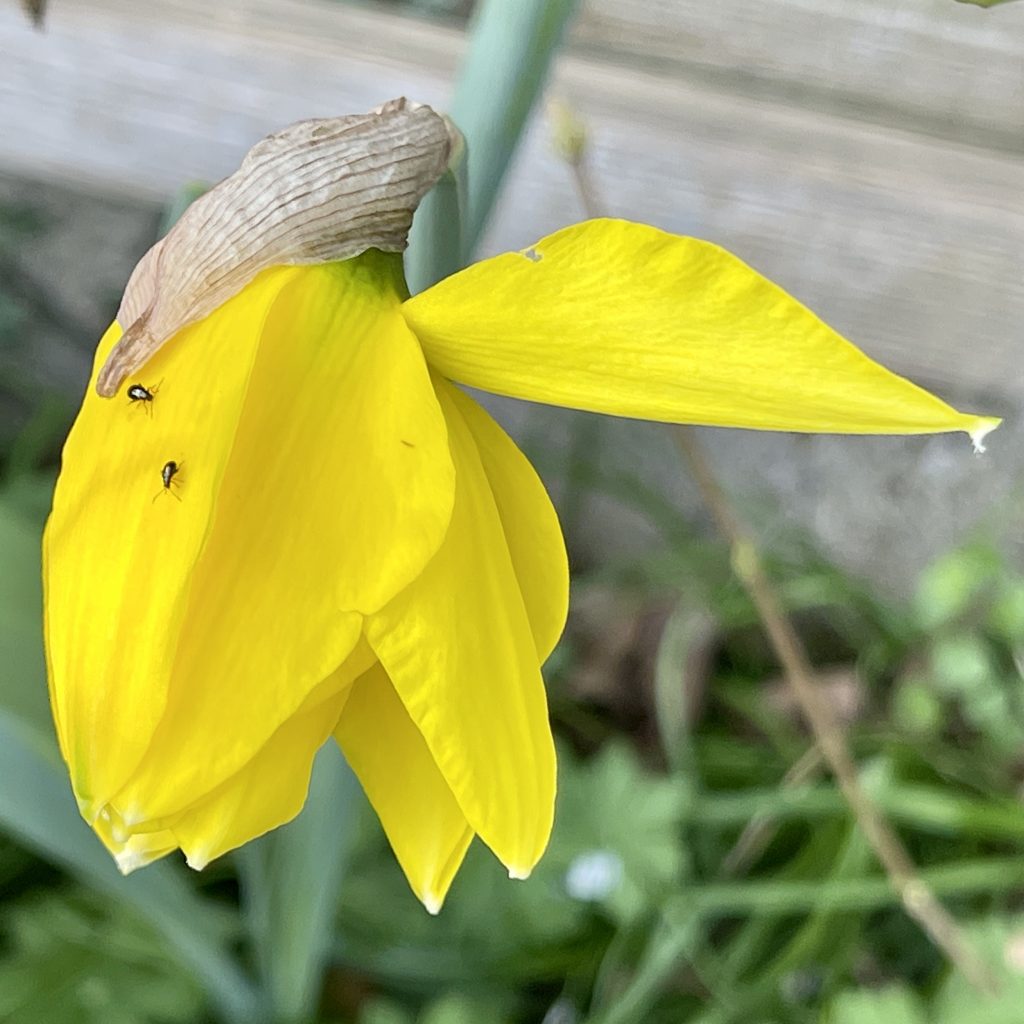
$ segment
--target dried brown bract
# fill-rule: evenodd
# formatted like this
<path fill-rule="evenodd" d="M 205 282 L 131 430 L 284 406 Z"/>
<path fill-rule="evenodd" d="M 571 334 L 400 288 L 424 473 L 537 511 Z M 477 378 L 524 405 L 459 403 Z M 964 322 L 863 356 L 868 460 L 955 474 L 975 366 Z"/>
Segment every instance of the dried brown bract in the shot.
<path fill-rule="evenodd" d="M 193 203 L 165 238 L 149 249 L 131 276 L 116 318 L 125 332 L 100 370 L 95 389 L 104 397 L 114 396 L 123 381 L 176 332 L 208 315 L 270 266 L 320 263 L 348 259 L 372 248 L 400 253 L 405 248 L 413 214 L 421 199 L 447 168 L 456 133 L 448 121 L 428 107 L 399 98 L 367 114 L 298 122 L 258 142 L 235 172 Z"/>

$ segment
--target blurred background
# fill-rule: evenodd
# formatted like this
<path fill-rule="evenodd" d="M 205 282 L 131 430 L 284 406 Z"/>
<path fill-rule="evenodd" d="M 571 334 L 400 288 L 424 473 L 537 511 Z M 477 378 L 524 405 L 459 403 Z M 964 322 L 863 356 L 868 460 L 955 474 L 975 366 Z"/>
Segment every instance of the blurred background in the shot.
<path fill-rule="evenodd" d="M 314 813 L 198 876 L 167 863 L 122 882 L 76 814 L 53 745 L 41 648 L 38 543 L 64 438 L 85 384 L 93 347 L 113 315 L 131 267 L 198 188 L 224 177 L 258 138 L 296 119 L 365 111 L 398 94 L 448 109 L 479 10 L 468 0 L 349 3 L 338 0 L 51 0 L 47 5 L 0 0 L 0 1021 L 48 1024 L 192 1024 L 257 1020 L 368 1024 L 583 1024 L 777 1022 L 1015 1024 L 1024 1019 L 1024 573 L 1021 325 L 1024 321 L 1024 3 L 985 8 L 943 0 L 580 0 L 476 251 L 516 250 L 596 209 L 719 242 L 786 288 L 869 353 L 960 406 L 1008 417 L 979 458 L 964 438 L 838 438 L 701 430 L 709 461 L 748 523 L 814 665 L 816 684 L 839 716 L 866 788 L 994 977 L 998 994 L 982 997 L 907 917 L 819 757 L 753 607 L 665 428 L 488 399 L 556 496 L 570 546 L 574 593 L 569 630 L 545 670 L 563 770 L 552 850 L 529 882 L 511 884 L 486 852 L 474 847 L 440 918 L 429 918 L 409 892 L 363 799 L 329 751 L 316 777 L 344 814 Z M 300 852 L 335 828 L 329 865 Z M 524 74 L 542 76 L 545 62 L 523 59 Z M 574 169 L 566 134 L 583 143 Z"/>

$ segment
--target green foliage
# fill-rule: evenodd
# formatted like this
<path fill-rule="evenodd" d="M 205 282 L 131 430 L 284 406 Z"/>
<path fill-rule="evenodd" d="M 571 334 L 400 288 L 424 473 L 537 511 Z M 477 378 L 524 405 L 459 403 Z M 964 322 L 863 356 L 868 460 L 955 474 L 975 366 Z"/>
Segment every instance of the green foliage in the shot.
<path fill-rule="evenodd" d="M 965 937 L 982 956 L 996 978 L 998 991 L 988 995 L 980 993 L 959 974 L 950 972 L 932 998 L 921 998 L 904 985 L 844 992 L 834 1002 L 826 1018 L 827 1024 L 968 1024 L 1018 1024 L 1024 1004 L 1024 918 L 993 916 L 970 925 L 964 929 Z"/>
<path fill-rule="evenodd" d="M 46 693 L 41 624 L 42 596 L 39 562 L 41 534 L 38 523 L 19 512 L 11 501 L 0 494 L 0 550 L 3 560 L 3 570 L 0 574 L 0 663 L 4 668 L 4 683 L 0 688 L 0 707 L 43 729 L 49 727 L 49 713 Z"/>
<path fill-rule="evenodd" d="M 572 900 L 601 907 L 618 926 L 628 926 L 680 888 L 686 878 L 687 856 L 679 839 L 688 801 L 687 788 L 678 781 L 654 775 L 641 767 L 634 752 L 622 742 L 609 742 L 588 764 L 580 765 L 564 752 L 561 758 L 560 796 L 556 812 L 560 823 L 550 851 L 543 864 L 540 879 L 558 880 L 561 888 Z"/>
<path fill-rule="evenodd" d="M 610 613 L 588 624 L 579 611 L 547 669 L 561 757 L 557 819 L 549 851 L 529 881 L 513 883 L 482 844 L 474 844 L 441 916 L 429 917 L 410 894 L 372 813 L 336 760 L 318 769 L 309 808 L 295 823 L 196 878 L 165 862 L 122 880 L 75 808 L 49 726 L 40 630 L 39 543 L 67 407 L 5 379 L 0 395 L 23 404 L 17 435 L 0 433 L 0 899 L 0 1018 L 25 1023 L 156 1024 L 203 1021 L 359 1024 L 1013 1024 L 1024 1000 L 1019 909 L 1024 889 L 1024 812 L 1019 799 L 1024 729 L 1020 644 L 1024 631 L 1024 580 L 986 543 L 950 552 L 924 575 L 912 602 L 884 601 L 795 542 L 770 565 L 830 697 L 848 702 L 847 728 L 867 789 L 906 840 L 925 880 L 969 924 L 967 938 L 1002 979 L 1000 995 L 982 1000 L 942 959 L 901 908 L 834 784 L 810 763 L 808 735 L 790 704 L 750 603 L 734 579 L 727 551 L 694 538 L 672 499 L 631 474 L 591 462 L 589 440 L 572 451 L 570 502 L 585 491 L 631 506 L 659 540 L 652 555 L 574 577 L 577 599 L 599 589 L 614 595 Z M 481 232 L 574 0 L 483 3 L 453 113 L 469 139 L 469 180 L 447 176 L 416 221 L 420 232 L 409 261 L 427 281 L 460 265 Z M 0 357 L 26 321 L 26 298 L 5 284 L 0 287 Z M 0 211 L 0 257 L 10 260 L 32 223 Z M 418 0 L 416 6 L 464 14 L 462 0 Z M 171 224 L 200 187 L 184 189 L 167 216 Z M 467 204 L 464 225 L 451 212 Z"/>
<path fill-rule="evenodd" d="M 201 992 L 193 977 L 179 966 L 163 942 L 138 919 L 79 891 L 55 891 L 36 898 L 27 898 L 5 912 L 2 925 L 5 948 L 0 960 L 0 1019 L 26 1024 L 152 1024 L 185 1024 L 195 1020 L 203 1002 Z"/>
<path fill-rule="evenodd" d="M 902 985 L 876 990 L 863 990 L 846 993 L 836 999 L 827 1018 L 829 1024 L 928 1024 L 929 1019 L 925 1015 L 919 1000 Z"/>

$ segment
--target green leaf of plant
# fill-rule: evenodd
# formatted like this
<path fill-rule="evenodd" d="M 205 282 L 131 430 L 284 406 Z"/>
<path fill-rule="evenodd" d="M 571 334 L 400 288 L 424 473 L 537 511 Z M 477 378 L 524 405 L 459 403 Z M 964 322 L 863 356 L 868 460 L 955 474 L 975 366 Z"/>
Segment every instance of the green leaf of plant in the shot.
<path fill-rule="evenodd" d="M 115 904 L 78 894 L 51 894 L 21 903 L 6 911 L 2 924 L 8 952 L 0 962 L 0 1019 L 35 1024 L 68 1024 L 186 1024 L 198 1018 L 202 1005 L 202 993 L 194 978 L 168 955 L 168 947 L 134 915 L 127 914 Z"/>
<path fill-rule="evenodd" d="M 65 773 L 52 742 L 9 713 L 0 710 L 0 828 L 51 862 L 62 867 L 94 889 L 135 909 L 174 947 L 179 960 L 193 971 L 225 1021 L 252 1023 L 262 1019 L 255 993 L 224 948 L 222 917 L 200 899 L 167 863 L 156 864 L 129 878 L 122 878 L 109 855 L 78 814 Z"/>
<path fill-rule="evenodd" d="M 1021 1020 L 1024 1006 L 1024 917 L 1012 918 L 994 917 L 976 922 L 963 928 L 964 939 L 994 973 L 999 986 L 998 994 L 988 996 L 978 992 L 959 972 L 952 971 L 934 999 L 928 1021 L 934 1024 L 1016 1024 Z"/>
<path fill-rule="evenodd" d="M 0 688 L 0 707 L 41 729 L 50 729 L 42 634 L 42 597 L 40 563 L 40 528 L 12 509 L 6 500 L 0 500 L 0 555 L 3 565 L 0 575 L 0 663 L 3 667 L 3 684 Z"/>
<path fill-rule="evenodd" d="M 563 890 L 576 901 L 598 903 L 623 924 L 654 905 L 682 882 L 687 864 L 680 831 L 691 794 L 678 780 L 654 776 L 641 767 L 633 751 L 623 743 L 609 743 L 590 761 L 579 765 L 564 752 L 560 756 L 560 782 L 556 829 L 551 848 L 537 873 L 540 880 L 558 872 Z"/>
<path fill-rule="evenodd" d="M 707 680 L 707 654 L 714 624 L 707 611 L 696 609 L 681 599 L 665 626 L 658 647 L 654 670 L 654 696 L 658 729 L 666 757 L 673 770 L 695 772 L 694 760 L 690 742 L 690 722 Z"/>
<path fill-rule="evenodd" d="M 824 1017 L 828 1024 L 929 1024 L 929 1019 L 935 1024 L 934 1018 L 926 1017 L 916 996 L 906 988 L 898 986 L 877 990 L 860 990 L 843 993 L 832 1003 L 831 1012 Z"/>
<path fill-rule="evenodd" d="M 353 805 L 359 786 L 336 745 L 329 742 L 316 757 L 307 803 L 297 819 L 239 851 L 238 860 L 242 873 L 249 924 L 269 1001 L 273 1008 L 275 1022 L 306 1021 L 314 1011 L 322 985 L 323 970 L 331 945 L 337 899 L 349 852 Z"/>

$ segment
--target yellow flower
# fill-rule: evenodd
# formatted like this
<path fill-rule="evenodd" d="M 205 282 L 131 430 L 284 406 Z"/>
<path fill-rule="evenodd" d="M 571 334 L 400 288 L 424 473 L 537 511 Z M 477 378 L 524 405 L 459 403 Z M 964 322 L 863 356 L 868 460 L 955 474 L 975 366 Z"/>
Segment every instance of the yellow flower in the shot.
<path fill-rule="evenodd" d="M 412 888 L 429 909 L 438 910 L 473 836 L 478 834 L 515 877 L 526 877 L 544 850 L 552 824 L 556 766 L 540 668 L 563 630 L 569 589 L 565 549 L 554 510 L 533 468 L 492 418 L 451 380 L 530 400 L 653 420 L 801 431 L 915 433 L 964 430 L 977 440 L 998 421 L 961 413 L 871 361 L 781 290 L 717 246 L 623 221 L 597 220 L 566 228 L 527 249 L 481 262 L 409 300 L 398 255 L 371 249 L 344 261 L 264 269 L 210 314 L 174 333 L 108 400 L 90 388 L 67 442 L 44 544 L 47 642 L 54 721 L 81 811 L 126 871 L 181 848 L 194 868 L 295 816 L 304 802 L 313 754 L 333 734 L 367 791 Z M 99 344 L 93 384 L 122 334 L 116 322 Z"/>

